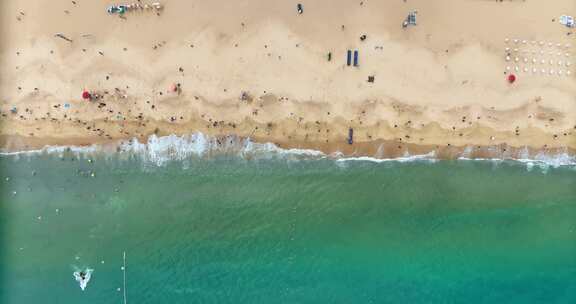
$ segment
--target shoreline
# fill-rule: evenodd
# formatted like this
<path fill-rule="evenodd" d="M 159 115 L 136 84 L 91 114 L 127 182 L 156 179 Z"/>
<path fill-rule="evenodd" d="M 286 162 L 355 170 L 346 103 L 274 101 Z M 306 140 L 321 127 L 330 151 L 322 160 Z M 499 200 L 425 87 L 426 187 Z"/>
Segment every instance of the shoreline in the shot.
<path fill-rule="evenodd" d="M 226 154 L 239 155 L 246 158 L 271 155 L 276 153 L 285 154 L 291 154 L 311 158 L 328 158 L 336 160 L 362 160 L 378 162 L 385 161 L 410 161 L 425 160 L 429 161 L 450 160 L 495 161 L 513 161 L 532 164 L 544 164 L 548 166 L 557 167 L 565 166 L 576 167 L 576 151 L 568 148 L 535 149 L 527 147 L 511 147 L 503 144 L 495 146 L 456 146 L 437 148 L 433 146 L 427 146 L 412 144 L 406 144 L 404 149 L 396 152 L 396 142 L 379 141 L 358 143 L 346 148 L 347 144 L 337 145 L 329 145 L 318 143 L 303 143 L 295 146 L 293 142 L 287 143 L 276 143 L 264 142 L 253 139 L 231 135 L 209 136 L 202 133 L 191 133 L 184 135 L 151 136 L 144 141 L 136 138 L 120 140 L 104 141 L 87 145 L 77 145 L 71 141 L 66 144 L 49 144 L 36 142 L 37 145 L 24 150 L 0 150 L 0 155 L 15 155 L 33 153 L 60 153 L 68 151 L 84 153 L 135 153 L 147 156 L 154 162 L 158 164 L 175 160 L 183 160 L 191 156 L 207 157 Z M 0 137 L 2 143 L 6 138 Z"/>

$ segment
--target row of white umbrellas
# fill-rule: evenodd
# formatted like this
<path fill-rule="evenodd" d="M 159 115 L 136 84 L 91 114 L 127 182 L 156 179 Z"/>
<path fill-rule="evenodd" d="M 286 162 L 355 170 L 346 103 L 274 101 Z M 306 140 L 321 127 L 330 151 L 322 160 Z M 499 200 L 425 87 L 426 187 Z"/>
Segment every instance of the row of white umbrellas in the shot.
<path fill-rule="evenodd" d="M 563 75 L 569 76 L 571 75 L 571 71 L 558 70 L 550 69 L 544 69 L 524 67 L 514 66 L 516 67 L 506 66 L 506 71 L 510 71 L 523 72 L 527 73 L 530 72 L 533 74 L 552 75 L 564 76 Z"/>
<path fill-rule="evenodd" d="M 505 43 L 524 44 L 528 44 L 535 45 L 552 47 L 555 46 L 559 48 L 563 47 L 567 49 L 571 47 L 571 45 L 567 43 L 566 44 L 549 42 L 530 40 L 532 41 L 517 39 L 513 39 L 505 38 Z"/>
<path fill-rule="evenodd" d="M 564 61 L 560 60 L 556 61 L 551 59 L 550 60 L 542 59 L 539 60 L 535 58 L 530 59 L 526 57 L 521 58 L 517 57 L 512 58 L 511 56 L 506 56 L 505 59 L 508 62 L 512 61 L 517 62 L 523 61 L 521 62 L 527 63 L 531 62 L 533 64 L 545 64 L 563 66 L 570 67 L 572 63 L 569 61 Z"/>
<path fill-rule="evenodd" d="M 542 50 L 536 51 L 538 50 L 520 50 L 516 48 L 514 49 L 509 48 L 505 48 L 505 52 L 508 53 L 512 53 L 531 54 L 535 55 L 539 54 L 542 55 L 557 56 L 561 56 L 570 57 L 571 55 L 570 53 L 566 52 L 567 53 L 557 52 L 551 52 L 553 51 L 546 52 Z"/>

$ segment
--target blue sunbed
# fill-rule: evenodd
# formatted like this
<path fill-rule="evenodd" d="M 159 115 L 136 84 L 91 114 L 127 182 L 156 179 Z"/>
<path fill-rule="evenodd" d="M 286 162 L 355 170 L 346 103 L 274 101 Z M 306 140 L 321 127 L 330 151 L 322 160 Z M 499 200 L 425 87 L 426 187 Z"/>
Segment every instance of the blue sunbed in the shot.
<path fill-rule="evenodd" d="M 351 64 L 352 58 L 352 54 L 351 50 L 348 50 L 347 53 L 347 65 L 350 66 Z"/>

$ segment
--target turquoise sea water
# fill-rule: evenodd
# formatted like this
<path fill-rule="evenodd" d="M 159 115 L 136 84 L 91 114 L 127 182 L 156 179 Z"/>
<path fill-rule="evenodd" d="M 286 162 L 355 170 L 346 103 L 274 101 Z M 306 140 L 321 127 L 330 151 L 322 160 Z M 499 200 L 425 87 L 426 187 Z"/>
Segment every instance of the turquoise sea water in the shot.
<path fill-rule="evenodd" d="M 127 255 L 126 279 L 128 303 L 576 303 L 576 170 L 570 167 L 542 170 L 511 162 L 498 163 L 465 161 L 397 162 L 338 161 L 326 159 L 296 160 L 277 157 L 249 160 L 231 156 L 179 160 L 159 166 L 145 162 L 138 157 L 91 156 L 92 163 L 85 157 L 65 153 L 63 157 L 53 154 L 0 157 L 0 303 L 122 303 L 122 251 Z M 93 268 L 94 272 L 86 290 L 82 292 L 72 274 L 76 266 Z"/>

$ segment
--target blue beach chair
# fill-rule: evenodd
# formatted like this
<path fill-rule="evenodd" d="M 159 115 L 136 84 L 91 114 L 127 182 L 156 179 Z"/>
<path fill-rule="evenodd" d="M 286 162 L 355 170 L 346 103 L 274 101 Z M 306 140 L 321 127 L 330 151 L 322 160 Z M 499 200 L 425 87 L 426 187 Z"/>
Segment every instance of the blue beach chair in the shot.
<path fill-rule="evenodd" d="M 347 53 L 347 66 L 350 66 L 351 64 L 352 58 L 352 54 L 351 50 L 348 50 Z"/>
<path fill-rule="evenodd" d="M 353 129 L 351 128 L 349 128 L 348 140 L 348 144 L 352 145 L 353 143 Z"/>

